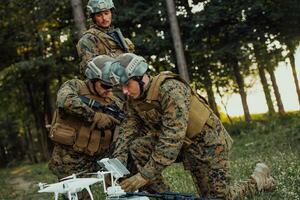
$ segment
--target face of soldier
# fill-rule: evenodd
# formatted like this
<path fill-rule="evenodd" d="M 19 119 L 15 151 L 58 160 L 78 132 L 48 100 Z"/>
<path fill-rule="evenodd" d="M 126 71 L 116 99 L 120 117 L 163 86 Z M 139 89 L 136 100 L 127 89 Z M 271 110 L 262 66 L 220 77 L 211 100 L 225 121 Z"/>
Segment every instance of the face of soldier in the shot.
<path fill-rule="evenodd" d="M 100 81 L 96 81 L 98 82 L 95 82 L 95 87 L 96 91 L 99 95 L 103 97 L 107 97 L 111 92 L 112 91 L 112 87 L 107 85 L 102 84 Z"/>
<path fill-rule="evenodd" d="M 122 88 L 123 93 L 126 95 L 131 97 L 135 99 L 139 97 L 140 95 L 140 88 L 138 82 L 134 80 L 131 79 L 129 80 L 127 85 L 123 85 Z"/>
<path fill-rule="evenodd" d="M 96 24 L 101 27 L 103 28 L 107 28 L 110 27 L 110 26 L 112 22 L 112 14 L 111 10 L 106 10 L 104 11 L 103 11 L 94 15 L 94 19 Z"/>

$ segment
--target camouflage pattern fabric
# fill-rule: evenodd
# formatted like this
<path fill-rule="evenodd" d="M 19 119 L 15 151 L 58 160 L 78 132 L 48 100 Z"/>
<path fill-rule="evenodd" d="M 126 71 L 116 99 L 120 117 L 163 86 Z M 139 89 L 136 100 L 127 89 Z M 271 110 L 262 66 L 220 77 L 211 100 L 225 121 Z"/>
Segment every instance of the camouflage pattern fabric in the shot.
<path fill-rule="evenodd" d="M 49 163 L 49 169 L 60 179 L 73 174 L 79 173 L 84 171 L 89 172 L 95 172 L 99 170 L 100 168 L 96 161 L 104 157 L 106 155 L 96 156 L 92 156 L 74 151 L 72 147 L 60 144 L 55 144 L 50 162 Z"/>
<path fill-rule="evenodd" d="M 232 143 L 232 139 L 224 128 L 219 119 L 213 113 L 210 117 L 215 123 L 214 128 L 206 124 L 200 134 L 194 138 L 187 144 L 185 138 L 185 133 L 187 126 L 191 92 L 188 86 L 178 80 L 172 79 L 168 79 L 160 86 L 159 97 L 162 113 L 160 117 L 151 111 L 143 116 L 139 115 L 132 103 L 128 105 L 129 116 L 126 122 L 121 125 L 120 134 L 113 155 L 126 164 L 129 159 L 133 159 L 140 173 L 146 178 L 152 181 L 161 176 L 161 171 L 171 164 L 175 162 L 178 157 L 183 158 L 183 162 L 186 169 L 191 171 L 200 196 L 229 199 L 235 199 L 239 198 L 243 199 L 248 195 L 253 193 L 256 189 L 256 185 L 253 179 L 246 180 L 238 186 L 230 186 L 229 161 L 229 152 Z M 147 88 L 145 92 L 138 101 L 143 101 L 147 93 Z"/>
<path fill-rule="evenodd" d="M 79 56 L 81 60 L 80 65 L 80 73 L 84 73 L 86 66 L 86 62 L 92 58 L 98 55 L 107 55 L 113 57 L 115 57 L 125 52 L 124 51 L 117 43 L 116 43 L 112 37 L 107 34 L 108 31 L 112 30 L 112 27 L 105 29 L 101 28 L 98 26 L 94 24 L 86 32 L 77 43 L 77 51 Z M 128 44 L 129 49 L 131 52 L 134 51 L 134 46 L 132 42 L 128 39 L 124 39 Z"/>
<path fill-rule="evenodd" d="M 211 127 L 206 124 L 200 134 L 194 138 L 191 144 L 183 147 L 182 152 L 183 162 L 185 169 L 190 170 L 193 178 L 198 190 L 198 193 L 207 198 L 214 198 L 237 199 L 243 199 L 247 196 L 254 194 L 256 190 L 256 182 L 251 178 L 241 182 L 238 186 L 230 186 L 230 170 L 229 151 L 233 142 L 220 121 L 213 113 L 210 117 L 215 123 L 215 127 Z"/>
<path fill-rule="evenodd" d="M 151 116 L 143 117 L 145 116 L 138 116 L 137 111 L 130 104 L 128 107 L 128 112 L 129 112 L 127 121 L 121 125 L 119 138 L 118 139 L 114 153 L 114 155 L 125 163 L 129 154 L 129 147 L 134 140 L 144 135 L 151 135 L 156 138 L 156 143 L 155 148 L 152 152 L 150 158 L 140 171 L 142 175 L 150 180 L 161 174 L 162 170 L 167 166 L 173 163 L 177 158 L 183 144 L 188 120 L 189 103 L 189 99 L 191 92 L 184 83 L 181 82 L 174 79 L 170 79 L 160 86 L 159 102 L 161 102 L 163 112 L 164 112 L 162 119 L 158 118 L 151 119 L 160 125 L 156 131 L 151 125 L 146 118 L 150 118 Z M 147 90 L 146 90 L 143 96 L 145 97 Z M 159 132 L 159 137 L 155 135 Z"/>
<path fill-rule="evenodd" d="M 49 169 L 57 176 L 59 180 L 67 176 L 85 171 L 86 172 L 95 172 L 99 170 L 100 170 L 100 166 L 95 162 L 103 157 L 97 156 L 91 156 L 81 153 L 75 152 L 71 147 L 59 144 L 55 144 L 50 162 L 49 163 Z M 83 192 L 78 193 L 79 200 L 89 200 L 90 198 L 88 192 L 84 190 Z M 69 199 L 66 197 L 64 197 L 64 199 Z"/>
<path fill-rule="evenodd" d="M 91 156 L 84 153 L 77 152 L 73 150 L 72 146 L 68 146 L 61 144 L 55 143 L 54 149 L 49 164 L 49 169 L 60 179 L 70 175 L 74 173 L 75 174 L 83 171 L 90 172 L 94 172 L 98 171 L 100 166 L 95 162 L 102 158 L 111 156 L 111 150 L 113 145 L 110 146 L 110 149 L 97 156 Z M 95 111 L 82 102 L 79 97 L 80 85 L 89 83 L 77 79 L 73 79 L 64 83 L 59 90 L 57 94 L 57 100 L 56 104 L 60 111 L 66 116 L 77 116 L 73 119 L 79 119 L 87 123 L 92 123 Z M 88 194 L 85 190 L 85 192 L 79 193 L 79 199 L 83 199 L 85 200 L 90 199 Z"/>
<path fill-rule="evenodd" d="M 95 114 L 95 111 L 91 108 L 81 101 L 78 95 L 80 90 L 80 84 L 86 84 L 82 81 L 78 79 L 73 79 L 64 83 L 59 90 L 57 94 L 57 98 L 56 105 L 60 110 L 67 114 L 78 117 L 82 120 L 86 122 L 91 123 L 93 122 L 93 118 Z"/>
<path fill-rule="evenodd" d="M 131 174 L 134 174 L 142 170 L 142 169 L 150 158 L 152 150 L 154 149 L 156 140 L 155 139 L 155 138 L 150 135 L 145 135 L 134 140 L 129 149 L 131 157 L 136 168 L 136 171 L 132 170 L 132 167 L 131 170 Z M 166 191 L 170 191 L 170 186 L 163 182 L 163 177 L 159 174 L 156 178 L 151 181 L 151 183 L 140 189 L 140 191 L 144 191 L 144 190 L 151 193 L 161 193 Z"/>

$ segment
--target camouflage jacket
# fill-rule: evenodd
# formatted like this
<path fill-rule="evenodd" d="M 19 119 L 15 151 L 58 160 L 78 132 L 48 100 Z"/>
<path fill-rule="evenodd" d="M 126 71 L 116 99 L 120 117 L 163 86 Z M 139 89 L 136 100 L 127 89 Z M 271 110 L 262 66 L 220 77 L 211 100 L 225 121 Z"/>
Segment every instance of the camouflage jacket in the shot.
<path fill-rule="evenodd" d="M 136 138 L 141 137 L 146 134 L 152 134 L 156 139 L 156 144 L 152 151 L 150 158 L 144 167 L 139 171 L 143 176 L 151 180 L 162 172 L 163 169 L 174 162 L 177 158 L 185 138 L 188 121 L 190 101 L 191 91 L 187 85 L 176 79 L 169 79 L 160 85 L 159 91 L 158 102 L 160 102 L 160 108 L 163 113 L 161 117 L 156 119 L 154 123 L 156 125 L 151 127 L 150 128 L 146 118 L 139 115 L 133 104 L 129 102 L 128 109 L 128 119 L 121 125 L 119 137 L 117 141 L 116 147 L 114 152 L 114 156 L 126 164 L 128 159 L 129 147 L 132 141 Z M 143 101 L 147 94 L 149 87 L 148 87 L 142 96 L 138 101 Z M 152 77 L 149 84 L 151 84 Z"/>
<path fill-rule="evenodd" d="M 82 84 L 86 84 L 88 83 L 78 79 L 73 79 L 64 83 L 60 88 L 57 94 L 57 102 L 56 100 L 57 107 L 62 114 L 66 115 L 70 115 L 74 117 L 80 118 L 80 120 L 81 120 L 88 123 L 92 123 L 95 113 L 95 111 L 84 103 L 82 101 L 79 96 L 80 89 Z M 119 100 L 111 95 L 102 99 L 106 100 L 104 101 L 109 103 L 113 101 L 119 106 L 120 106 L 120 102 L 115 101 Z"/>
<path fill-rule="evenodd" d="M 123 53 L 125 53 L 125 51 L 108 33 L 113 30 L 113 28 L 103 29 L 96 25 L 92 25 L 83 35 L 77 44 L 77 51 L 79 56 L 81 60 L 80 65 L 80 72 L 83 73 L 86 67 L 86 62 L 92 58 L 98 55 L 102 55 L 104 54 L 113 57 L 115 57 Z M 134 51 L 134 46 L 132 42 L 127 38 L 123 38 L 128 47 L 130 53 Z"/>
<path fill-rule="evenodd" d="M 82 102 L 79 97 L 80 85 L 82 81 L 78 79 L 73 79 L 64 83 L 60 88 L 57 94 L 57 100 L 56 102 L 57 108 L 65 114 L 75 116 L 80 118 L 84 121 L 89 123 L 93 123 L 93 118 L 95 114 L 95 111 L 91 108 Z"/>

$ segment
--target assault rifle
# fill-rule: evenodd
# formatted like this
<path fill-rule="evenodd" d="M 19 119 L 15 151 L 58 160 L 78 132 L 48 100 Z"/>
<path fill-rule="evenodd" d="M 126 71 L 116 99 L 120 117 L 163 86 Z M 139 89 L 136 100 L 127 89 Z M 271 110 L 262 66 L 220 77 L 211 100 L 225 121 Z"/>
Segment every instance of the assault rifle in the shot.
<path fill-rule="evenodd" d="M 118 28 L 116 28 L 108 32 L 108 36 L 109 34 L 119 46 L 123 49 L 125 53 L 128 53 L 129 51 L 129 49 L 124 39 L 124 37 L 120 29 Z"/>
<path fill-rule="evenodd" d="M 82 101 L 83 102 L 90 107 L 94 109 L 100 109 L 102 112 L 112 116 L 120 121 L 124 120 L 125 118 L 125 114 L 116 104 L 104 105 L 103 105 L 99 102 L 84 96 L 79 96 Z"/>
<path fill-rule="evenodd" d="M 145 197 L 150 197 L 156 199 L 174 200 L 223 200 L 225 199 L 217 198 L 207 198 L 197 197 L 190 194 L 181 193 L 171 192 L 157 193 L 153 194 L 142 192 L 127 192 L 126 195 L 120 197 L 142 196 Z"/>

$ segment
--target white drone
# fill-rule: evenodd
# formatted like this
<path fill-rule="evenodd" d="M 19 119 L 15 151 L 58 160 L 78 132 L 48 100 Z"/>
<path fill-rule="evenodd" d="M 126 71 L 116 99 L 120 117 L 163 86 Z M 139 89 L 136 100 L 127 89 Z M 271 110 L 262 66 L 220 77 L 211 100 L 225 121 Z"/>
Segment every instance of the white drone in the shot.
<path fill-rule="evenodd" d="M 92 175 L 96 175 L 96 177 L 86 178 L 77 178 L 75 174 L 73 174 L 70 176 L 63 178 L 60 182 L 51 184 L 41 183 L 38 184 L 40 188 L 39 193 L 45 192 L 48 193 L 54 193 L 55 197 L 55 200 L 59 200 L 58 199 L 59 194 L 67 194 L 69 199 L 70 200 L 78 200 L 77 193 L 82 191 L 83 189 L 87 190 L 92 200 L 94 200 L 92 193 L 89 187 L 94 184 L 102 181 L 104 193 L 106 194 L 106 200 L 112 200 L 116 199 L 125 200 L 149 200 L 148 197 L 141 196 L 121 197 L 127 194 L 122 189 L 117 182 L 119 178 L 129 174 L 130 173 L 122 163 L 117 159 L 111 159 L 105 158 L 97 162 L 108 171 L 99 171 L 95 173 L 88 173 Z M 106 174 L 109 174 L 111 178 L 111 186 L 107 187 L 105 182 L 105 178 L 104 178 Z"/>

